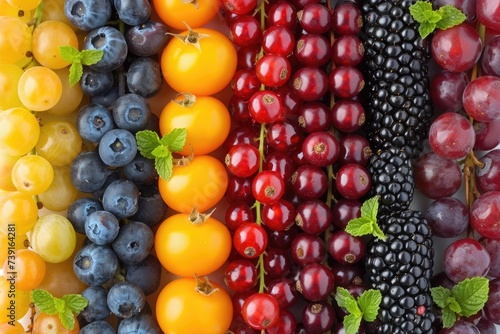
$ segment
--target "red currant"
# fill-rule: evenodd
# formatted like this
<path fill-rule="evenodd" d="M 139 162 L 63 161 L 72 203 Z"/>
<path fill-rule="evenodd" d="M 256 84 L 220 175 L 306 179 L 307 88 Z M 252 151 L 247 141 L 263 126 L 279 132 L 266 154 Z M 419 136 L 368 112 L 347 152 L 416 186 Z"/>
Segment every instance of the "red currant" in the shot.
<path fill-rule="evenodd" d="M 241 311 L 244 321 L 251 327 L 258 330 L 263 330 L 272 327 L 278 320 L 280 311 L 278 303 L 272 296 L 267 293 L 255 293 L 246 299 L 242 306 L 242 310 Z"/>
<path fill-rule="evenodd" d="M 255 258 L 261 255 L 265 250 L 267 248 L 268 240 L 267 234 L 263 227 L 255 223 L 244 223 L 234 232 L 233 239 L 233 245 L 236 250 L 242 257 L 249 258 Z"/>
<path fill-rule="evenodd" d="M 254 178 L 252 184 L 252 191 L 254 198 L 258 201 L 263 204 L 271 204 L 275 202 L 280 199 L 283 195 L 285 189 L 285 185 L 283 180 L 277 172 L 269 170 L 265 170 L 258 173 Z"/>

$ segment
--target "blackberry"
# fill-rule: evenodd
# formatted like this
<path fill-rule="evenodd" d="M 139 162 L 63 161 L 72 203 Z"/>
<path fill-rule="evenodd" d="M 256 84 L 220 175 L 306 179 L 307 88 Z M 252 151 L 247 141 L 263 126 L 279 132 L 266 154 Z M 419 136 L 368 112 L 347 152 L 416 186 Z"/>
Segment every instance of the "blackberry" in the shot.
<path fill-rule="evenodd" d="M 407 210 L 413 198 L 414 186 L 411 163 L 405 151 L 399 148 L 391 146 L 390 147 L 379 149 L 371 155 L 368 164 L 368 170 L 371 176 L 372 180 L 371 196 L 380 195 L 379 209 L 378 213 L 383 213 L 391 211 Z"/>
<path fill-rule="evenodd" d="M 409 12 L 409 8 L 415 0 L 365 0 L 362 6 L 364 21 L 363 29 L 361 35 L 365 49 L 364 71 L 366 87 L 366 128 L 370 135 L 371 146 L 374 150 L 382 148 L 388 145 L 404 149 L 411 159 L 415 157 L 422 151 L 422 142 L 426 138 L 432 112 L 430 100 L 428 70 L 427 64 L 431 57 L 429 46 L 426 40 L 421 39 L 418 32 L 418 23 L 414 20 Z"/>
<path fill-rule="evenodd" d="M 387 237 L 384 241 L 375 237 L 367 249 L 366 269 L 369 288 L 379 289 L 383 295 L 378 315 L 377 334 L 397 334 L 406 333 L 417 334 L 421 333 L 430 334 L 437 333 L 432 326 L 435 319 L 432 309 L 433 305 L 430 292 L 433 262 L 433 249 L 430 229 L 426 220 L 419 211 L 405 210 L 380 215 L 378 219 L 381 229 Z"/>

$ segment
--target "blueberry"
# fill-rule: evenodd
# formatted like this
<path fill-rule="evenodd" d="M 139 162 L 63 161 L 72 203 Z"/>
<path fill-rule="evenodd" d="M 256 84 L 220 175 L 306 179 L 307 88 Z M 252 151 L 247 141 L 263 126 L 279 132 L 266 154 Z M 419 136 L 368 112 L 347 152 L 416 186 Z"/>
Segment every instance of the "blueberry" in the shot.
<path fill-rule="evenodd" d="M 120 92 L 119 85 L 115 83 L 110 89 L 102 93 L 90 97 L 90 102 L 93 103 L 99 104 L 107 108 L 111 108 L 120 95 Z"/>
<path fill-rule="evenodd" d="M 145 98 L 137 94 L 130 93 L 122 96 L 117 99 L 113 107 L 112 113 L 115 124 L 120 128 L 134 133 L 144 129 L 148 124 L 151 113 L 149 105 Z"/>
<path fill-rule="evenodd" d="M 146 301 L 145 295 L 141 288 L 135 284 L 127 281 L 117 283 L 110 288 L 107 298 L 107 303 L 109 308 L 112 313 L 121 318 L 128 318 L 139 313 L 145 305 Z"/>
<path fill-rule="evenodd" d="M 107 211 L 97 211 L 90 214 L 87 218 L 85 222 L 85 233 L 89 239 L 89 240 L 98 245 L 105 245 L 111 243 L 115 239 L 118 234 L 120 226 L 117 218 L 111 213 Z"/>
<path fill-rule="evenodd" d="M 103 320 L 99 320 L 88 324 L 80 329 L 79 334 L 116 334 L 116 332 L 112 326 L 107 322 Z"/>
<path fill-rule="evenodd" d="M 139 187 L 140 194 L 138 202 L 138 209 L 137 213 L 130 217 L 131 220 L 140 221 L 151 227 L 160 223 L 165 219 L 168 211 L 168 207 L 162 199 L 158 189 L 155 185 L 144 185 Z"/>
<path fill-rule="evenodd" d="M 128 25 L 133 26 L 139 25 L 143 23 L 148 20 L 151 14 L 151 6 L 148 0 L 114 0 L 114 7 L 115 7 L 119 17 L 122 21 Z"/>
<path fill-rule="evenodd" d="M 150 227 L 141 222 L 133 221 L 120 227 L 119 234 L 111 244 L 114 251 L 119 260 L 120 260 L 127 265 L 138 264 L 146 258 L 153 247 L 154 241 L 154 234 Z"/>
<path fill-rule="evenodd" d="M 107 304 L 107 300 L 108 290 L 101 286 L 93 286 L 85 289 L 81 294 L 81 295 L 88 300 L 88 305 L 85 309 L 80 312 L 80 315 L 87 321 L 91 323 L 100 320 L 104 320 L 111 312 Z"/>
<path fill-rule="evenodd" d="M 77 200 L 71 204 L 67 211 L 67 217 L 73 226 L 76 232 L 83 234 L 85 234 L 85 221 L 87 216 L 96 211 L 103 210 L 103 207 L 100 201 L 94 198 L 84 197 Z"/>
<path fill-rule="evenodd" d="M 107 246 L 96 245 L 92 243 L 83 246 L 75 256 L 73 262 L 73 267 L 75 274 L 81 281 L 89 286 L 98 286 L 104 284 L 112 279 L 118 267 L 118 260 L 115 254 L 111 248 Z"/>
<path fill-rule="evenodd" d="M 87 140 L 93 143 L 99 142 L 103 135 L 115 127 L 112 114 L 103 105 L 92 103 L 81 108 L 78 112 L 75 124 L 78 131 L 83 139 Z"/>
<path fill-rule="evenodd" d="M 151 315 L 147 314 L 138 314 L 140 315 L 133 316 L 127 319 L 122 320 L 118 326 L 117 334 L 163 334 L 158 324 Z"/>
<path fill-rule="evenodd" d="M 158 259 L 154 255 L 149 254 L 144 260 L 136 264 L 130 265 L 126 265 L 123 267 L 125 280 L 133 283 L 139 286 L 144 291 L 145 295 L 149 295 L 155 292 L 159 288 L 161 279 L 161 275 L 162 267 Z"/>
<path fill-rule="evenodd" d="M 131 27 L 125 34 L 125 38 L 130 52 L 138 56 L 151 56 L 156 55 L 161 52 L 166 45 L 170 38 L 170 35 L 166 34 L 169 32 L 167 27 L 164 23 L 147 20 L 145 23 Z"/>
<path fill-rule="evenodd" d="M 127 165 L 123 166 L 122 170 L 126 178 L 131 181 L 138 185 L 145 184 L 150 184 L 154 182 L 158 178 L 158 174 L 155 168 L 154 160 L 146 158 L 140 154 L 137 154 L 135 158 L 129 163 Z"/>
<path fill-rule="evenodd" d="M 110 173 L 106 179 L 105 183 L 98 189 L 92 192 L 93 197 L 101 201 L 102 201 L 103 196 L 105 191 L 110 184 L 115 181 L 119 179 L 120 179 L 120 174 L 118 170 L 115 170 Z"/>
<path fill-rule="evenodd" d="M 112 167 L 120 167 L 127 164 L 133 160 L 137 153 L 137 144 L 134 135 L 126 129 L 112 129 L 104 134 L 100 141 L 98 151 L 100 157 L 105 164 Z"/>
<path fill-rule="evenodd" d="M 100 158 L 98 153 L 94 151 L 86 151 L 81 153 L 72 161 L 71 170 L 71 179 L 73 184 L 77 190 L 88 193 L 94 192 L 101 187 L 105 183 L 106 179 L 110 173 L 110 171 Z"/>
<path fill-rule="evenodd" d="M 91 96 L 95 96 L 106 92 L 113 86 L 114 82 L 114 77 L 112 72 L 108 72 L 96 71 L 87 66 L 84 66 L 82 76 L 80 80 L 80 86 L 84 94 Z"/>
<path fill-rule="evenodd" d="M 105 190 L 102 201 L 104 210 L 108 211 L 115 215 L 119 219 L 127 218 L 135 214 L 138 209 L 138 205 L 139 191 L 136 185 L 132 182 L 127 180 L 120 179 L 111 183 Z"/>
<path fill-rule="evenodd" d="M 128 53 L 127 45 L 124 36 L 115 28 L 108 26 L 105 26 L 95 29 L 88 33 L 83 42 L 83 50 L 103 50 L 103 58 L 96 63 L 90 66 L 93 70 L 109 72 L 118 69 L 124 62 Z"/>
<path fill-rule="evenodd" d="M 158 94 L 161 88 L 163 81 L 163 77 L 162 77 L 159 63 L 154 59 L 147 57 L 139 57 L 132 62 L 129 67 L 126 75 L 127 79 L 127 84 L 129 91 L 137 94 L 145 98 L 149 98 Z"/>
<path fill-rule="evenodd" d="M 107 23 L 111 16 L 112 9 L 110 1 L 94 0 L 66 0 L 64 4 L 64 12 L 69 21 L 77 28 L 84 31 L 89 31 L 103 26 Z"/>

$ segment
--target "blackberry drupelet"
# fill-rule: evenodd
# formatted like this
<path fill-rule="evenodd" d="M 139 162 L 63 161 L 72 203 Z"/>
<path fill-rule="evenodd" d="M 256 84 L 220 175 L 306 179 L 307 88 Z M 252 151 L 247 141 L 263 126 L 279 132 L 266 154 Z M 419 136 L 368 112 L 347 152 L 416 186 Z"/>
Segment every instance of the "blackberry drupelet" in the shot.
<path fill-rule="evenodd" d="M 433 262 L 433 253 L 431 232 L 426 220 L 419 211 L 407 210 L 378 215 L 379 224 L 387 238 L 383 240 L 375 238 L 367 249 L 366 270 L 370 287 L 381 291 L 382 299 L 378 316 L 377 334 L 397 334 L 406 333 L 417 334 L 421 333 L 430 334 L 437 333 L 432 326 L 435 319 L 432 308 L 432 301 L 430 292 Z"/>
<path fill-rule="evenodd" d="M 411 159 L 415 157 L 422 151 L 422 142 L 426 138 L 432 112 L 430 100 L 428 70 L 427 63 L 431 57 L 429 46 L 426 40 L 421 39 L 418 32 L 418 24 L 409 13 L 409 8 L 415 0 L 364 0 L 362 7 L 364 18 L 364 23 L 361 35 L 365 49 L 364 75 L 366 83 L 365 90 L 367 94 L 366 113 L 367 118 L 365 125 L 370 135 L 371 145 L 373 150 L 379 149 L 388 145 L 404 149 Z"/>
<path fill-rule="evenodd" d="M 413 198 L 414 188 L 413 176 L 411 164 L 407 154 L 403 149 L 391 146 L 375 151 L 370 157 L 368 164 L 368 170 L 372 180 L 371 196 L 380 195 L 379 208 L 379 213 L 385 213 L 392 211 L 407 210 Z"/>

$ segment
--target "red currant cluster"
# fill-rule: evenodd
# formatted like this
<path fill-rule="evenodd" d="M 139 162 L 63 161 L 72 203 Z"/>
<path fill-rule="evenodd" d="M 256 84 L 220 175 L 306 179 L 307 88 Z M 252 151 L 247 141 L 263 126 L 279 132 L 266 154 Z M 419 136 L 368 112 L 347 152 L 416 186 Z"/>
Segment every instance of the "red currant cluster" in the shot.
<path fill-rule="evenodd" d="M 337 285 L 349 288 L 356 295 L 362 293 L 363 268 L 357 263 L 365 254 L 365 244 L 361 238 L 351 236 L 343 230 L 349 220 L 360 216 L 361 198 L 368 194 L 371 186 L 371 179 L 366 167 L 371 152 L 368 141 L 359 133 L 366 117 L 358 96 L 364 85 L 362 73 L 357 67 L 364 55 L 363 44 L 357 36 L 362 26 L 362 13 L 355 2 L 341 2 L 332 10 L 330 4 L 309 0 L 267 2 L 254 0 L 224 0 L 225 16 L 233 42 L 238 48 L 238 68 L 232 81 L 233 95 L 228 103 L 234 125 L 224 145 L 227 153 L 225 159 L 230 178 L 226 195 L 229 205 L 225 214 L 226 224 L 233 234 L 234 253 L 225 271 L 225 282 L 233 292 L 234 315 L 233 333 L 254 333 L 265 329 L 269 333 L 322 333 L 332 330 L 339 334 L 345 329 L 338 321 L 345 313 L 334 304 L 332 293 Z M 298 305 L 303 311 L 297 318 L 289 309 Z"/>

